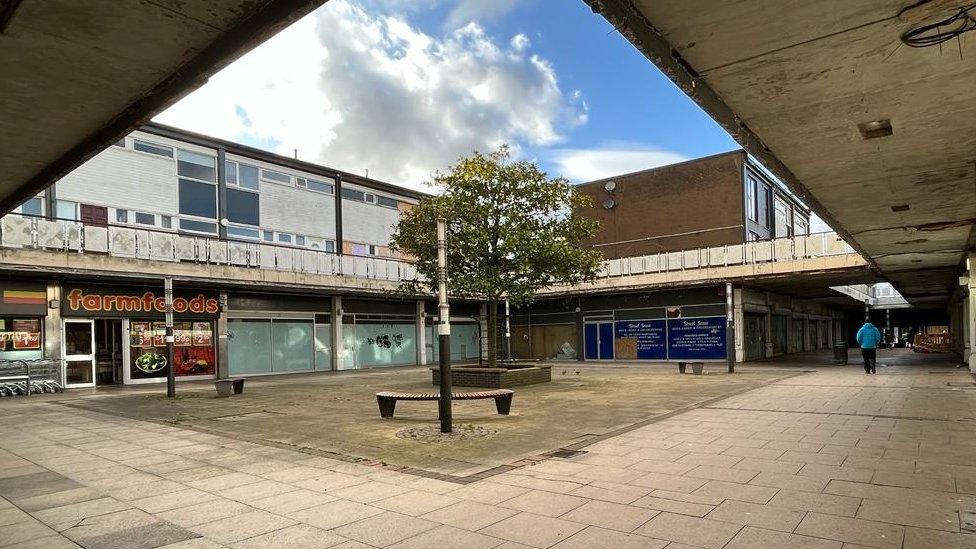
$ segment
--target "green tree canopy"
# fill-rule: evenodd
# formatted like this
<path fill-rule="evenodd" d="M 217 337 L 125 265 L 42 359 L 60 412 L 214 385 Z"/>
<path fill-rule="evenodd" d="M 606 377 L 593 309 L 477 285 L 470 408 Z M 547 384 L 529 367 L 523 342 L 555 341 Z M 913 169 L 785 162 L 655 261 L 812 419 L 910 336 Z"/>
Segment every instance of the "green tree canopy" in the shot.
<path fill-rule="evenodd" d="M 475 153 L 458 161 L 447 173 L 436 174 L 432 183 L 440 191 L 438 195 L 422 200 L 418 206 L 403 214 L 391 240 L 391 248 L 413 257 L 423 280 L 408 285 L 410 290 L 437 290 L 436 219 L 447 219 L 447 236 L 449 289 L 451 296 L 486 299 L 489 307 L 489 365 L 496 365 L 498 302 L 506 298 L 516 306 L 530 302 L 539 289 L 558 284 L 576 284 L 594 279 L 602 259 L 601 252 L 581 246 L 581 241 L 595 233 L 599 222 L 572 214 L 590 203 L 588 197 L 579 193 L 563 178 L 551 178 L 530 161 L 511 161 L 509 147 L 504 146 L 490 154 Z"/>

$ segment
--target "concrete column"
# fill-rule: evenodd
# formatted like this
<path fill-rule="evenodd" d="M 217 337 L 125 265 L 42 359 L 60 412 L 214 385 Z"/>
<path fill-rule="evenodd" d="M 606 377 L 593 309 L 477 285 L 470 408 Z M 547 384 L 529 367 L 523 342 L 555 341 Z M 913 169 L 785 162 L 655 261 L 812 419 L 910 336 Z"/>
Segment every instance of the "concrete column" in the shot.
<path fill-rule="evenodd" d="M 417 364 L 422 366 L 427 364 L 426 341 L 426 333 L 425 326 L 426 322 L 425 303 L 422 299 L 416 302 L 416 338 L 417 360 Z"/>
<path fill-rule="evenodd" d="M 341 369 L 344 353 L 342 333 L 342 296 L 333 296 L 330 314 L 330 324 L 332 344 L 332 356 L 333 370 L 337 370 Z"/>
<path fill-rule="evenodd" d="M 227 299 L 227 292 L 219 292 L 220 312 L 216 323 L 217 343 L 217 370 L 216 374 L 218 379 L 225 379 L 229 377 L 229 351 L 228 328 Z"/>
<path fill-rule="evenodd" d="M 969 366 L 970 371 L 976 373 L 976 349 L 974 345 L 976 341 L 976 279 L 970 277 L 968 284 L 968 291 L 966 299 L 965 315 L 966 319 L 966 340 L 964 356 Z"/>
<path fill-rule="evenodd" d="M 764 328 L 765 332 L 765 346 L 764 355 L 767 359 L 773 356 L 773 343 L 772 320 L 772 313 L 773 307 L 770 292 L 766 292 L 766 301 L 767 309 L 764 320 L 765 324 Z"/>
<path fill-rule="evenodd" d="M 45 218 L 50 220 L 56 218 L 57 190 L 57 184 L 53 183 L 44 191 L 45 213 Z"/>
<path fill-rule="evenodd" d="M 744 361 L 745 348 L 744 333 L 744 328 L 745 324 L 744 317 L 743 292 L 743 288 L 733 288 L 733 310 L 734 318 L 733 322 L 734 328 L 735 356 L 735 362 L 740 363 Z"/>
<path fill-rule="evenodd" d="M 43 357 L 51 359 L 62 359 L 62 321 L 60 304 L 61 294 L 60 284 L 55 281 L 48 281 L 46 290 L 48 311 L 44 321 L 44 342 Z M 53 303 L 57 307 L 51 307 Z"/>

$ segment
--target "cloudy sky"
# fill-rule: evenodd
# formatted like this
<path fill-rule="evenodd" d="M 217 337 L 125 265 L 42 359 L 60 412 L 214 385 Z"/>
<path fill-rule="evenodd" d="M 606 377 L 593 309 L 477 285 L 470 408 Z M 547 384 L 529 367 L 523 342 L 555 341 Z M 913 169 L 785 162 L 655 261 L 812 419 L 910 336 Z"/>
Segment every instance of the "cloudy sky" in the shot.
<path fill-rule="evenodd" d="M 209 83 L 154 119 L 160 122 L 278 152 L 328 166 L 420 189 L 434 171 L 447 169 L 460 156 L 510 143 L 518 156 L 535 160 L 548 172 L 579 183 L 739 148 L 736 143 L 603 19 L 577 0 L 330 0 L 317 10 L 215 75 Z"/>
<path fill-rule="evenodd" d="M 301 159 L 414 187 L 472 150 L 487 150 L 509 142 L 520 156 L 535 159 L 553 174 L 584 181 L 733 149 L 737 145 L 601 18 L 577 0 L 332 0 L 213 77 L 209 83 L 158 117 L 157 121 L 291 155 L 296 148 Z"/>

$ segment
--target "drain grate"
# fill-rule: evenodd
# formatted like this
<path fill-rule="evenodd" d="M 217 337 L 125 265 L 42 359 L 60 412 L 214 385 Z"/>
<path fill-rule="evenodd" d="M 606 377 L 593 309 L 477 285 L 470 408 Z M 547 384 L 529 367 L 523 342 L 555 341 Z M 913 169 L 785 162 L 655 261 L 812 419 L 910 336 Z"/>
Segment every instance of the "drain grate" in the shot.
<path fill-rule="evenodd" d="M 544 456 L 556 458 L 570 458 L 578 456 L 586 453 L 585 451 L 569 449 L 570 448 L 560 448 L 543 454 Z"/>

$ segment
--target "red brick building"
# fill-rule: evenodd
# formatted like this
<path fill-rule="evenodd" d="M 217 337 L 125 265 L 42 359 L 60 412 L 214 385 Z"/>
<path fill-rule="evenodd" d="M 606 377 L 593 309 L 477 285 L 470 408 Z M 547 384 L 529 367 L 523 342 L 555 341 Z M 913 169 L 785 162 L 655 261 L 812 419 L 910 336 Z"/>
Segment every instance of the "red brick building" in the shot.
<path fill-rule="evenodd" d="M 732 244 L 809 233 L 809 211 L 742 151 L 738 150 L 662 167 L 607 178 L 579 185 L 578 190 L 592 198 L 592 206 L 577 212 L 600 221 L 599 232 L 585 244 L 599 247 L 608 259 L 667 251 Z"/>

